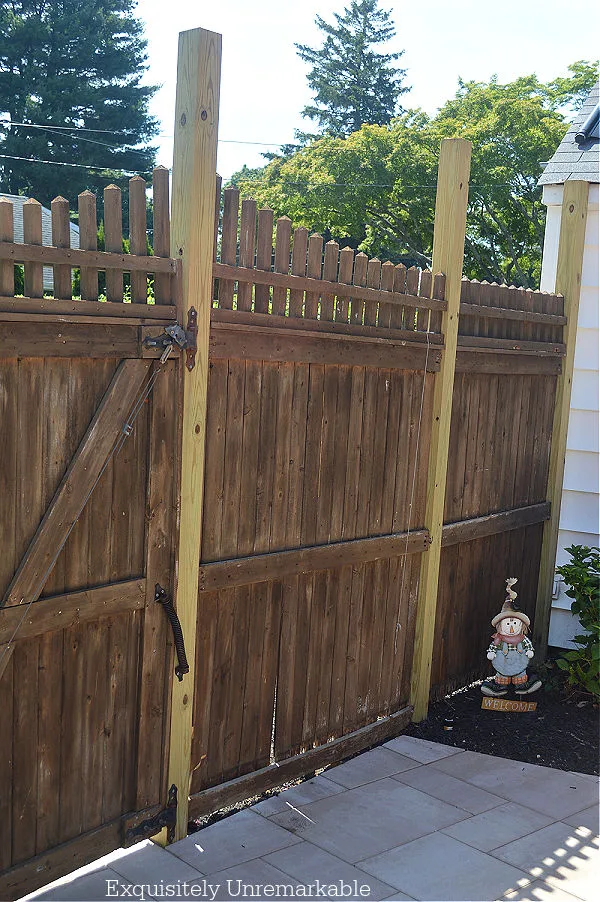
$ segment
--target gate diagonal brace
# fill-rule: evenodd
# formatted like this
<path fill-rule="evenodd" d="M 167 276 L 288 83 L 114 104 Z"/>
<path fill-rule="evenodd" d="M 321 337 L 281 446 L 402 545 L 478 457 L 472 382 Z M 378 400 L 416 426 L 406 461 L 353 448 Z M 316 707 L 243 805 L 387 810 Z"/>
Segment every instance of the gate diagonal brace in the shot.
<path fill-rule="evenodd" d="M 165 361 L 170 353 L 175 348 L 186 351 L 186 368 L 190 371 L 194 368 L 197 348 L 197 312 L 194 307 L 190 307 L 188 314 L 187 329 L 184 330 L 180 324 L 176 323 L 166 326 L 162 334 L 155 337 L 146 337 L 142 343 L 147 349 L 155 348 L 163 351 L 161 362 Z"/>

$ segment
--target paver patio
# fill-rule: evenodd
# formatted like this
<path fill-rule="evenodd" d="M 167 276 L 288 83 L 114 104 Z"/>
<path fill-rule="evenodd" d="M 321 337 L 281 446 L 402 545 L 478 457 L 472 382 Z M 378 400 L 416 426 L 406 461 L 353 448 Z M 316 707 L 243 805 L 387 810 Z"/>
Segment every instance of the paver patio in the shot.
<path fill-rule="evenodd" d="M 484 755 L 402 736 L 216 823 L 164 849 L 148 841 L 114 853 L 25 898 L 84 902 L 119 898 L 172 899 L 312 898 L 450 900 L 489 902 L 500 899 L 545 902 L 590 902 L 598 897 L 600 873 L 597 778 Z"/>

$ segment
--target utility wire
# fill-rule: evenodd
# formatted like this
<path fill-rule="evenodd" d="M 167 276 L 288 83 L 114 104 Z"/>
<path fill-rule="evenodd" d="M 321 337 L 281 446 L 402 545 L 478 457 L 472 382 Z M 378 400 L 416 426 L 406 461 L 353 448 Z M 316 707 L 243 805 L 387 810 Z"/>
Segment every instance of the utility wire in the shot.
<path fill-rule="evenodd" d="M 0 154 L 0 159 L 6 159 L 48 165 L 78 168 L 82 168 L 88 170 L 92 170 L 101 173 L 105 171 L 116 172 L 125 175 L 142 175 L 146 174 L 147 170 L 123 170 L 109 165 L 101 166 L 95 166 L 68 162 L 44 160 L 35 158 L 28 158 L 14 155 Z"/>

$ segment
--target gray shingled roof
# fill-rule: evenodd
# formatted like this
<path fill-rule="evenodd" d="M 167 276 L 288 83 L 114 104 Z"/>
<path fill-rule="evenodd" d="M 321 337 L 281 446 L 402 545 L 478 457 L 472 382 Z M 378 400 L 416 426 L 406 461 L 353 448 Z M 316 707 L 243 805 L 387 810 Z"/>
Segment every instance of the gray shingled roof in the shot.
<path fill-rule="evenodd" d="M 23 220 L 23 205 L 29 199 L 25 196 L 18 196 L 0 193 L 0 198 L 9 200 L 12 204 L 13 208 L 14 232 L 14 242 L 18 244 L 24 243 Z M 52 246 L 52 234 L 51 211 L 42 205 L 42 244 L 46 246 Z M 43 267 L 43 287 L 45 291 L 53 291 L 53 271 L 51 267 Z M 79 227 L 70 222 L 70 242 L 72 248 L 79 248 Z"/>
<path fill-rule="evenodd" d="M 596 139 L 591 139 L 580 146 L 575 140 L 575 136 L 580 130 L 582 126 L 599 101 L 599 83 L 597 83 L 589 95 L 553 156 L 547 164 L 537 185 L 561 184 L 568 180 L 577 179 L 600 184 L 600 142 Z"/>

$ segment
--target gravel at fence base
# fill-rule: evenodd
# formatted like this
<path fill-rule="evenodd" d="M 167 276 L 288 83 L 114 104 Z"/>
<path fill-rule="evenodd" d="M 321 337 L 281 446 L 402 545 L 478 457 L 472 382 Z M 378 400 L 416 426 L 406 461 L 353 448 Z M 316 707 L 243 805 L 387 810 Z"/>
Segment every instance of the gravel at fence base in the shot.
<path fill-rule="evenodd" d="M 568 701 L 565 694 L 556 690 L 543 688 L 524 700 L 537 702 L 537 711 L 525 713 L 510 713 L 481 709 L 482 696 L 479 683 L 457 691 L 431 706 L 427 719 L 419 724 L 413 724 L 405 731 L 408 735 L 477 752 L 569 771 L 598 775 L 600 746 L 598 706 L 588 703 L 578 708 L 576 701 Z M 448 717 L 454 721 L 452 731 L 444 729 Z"/>

